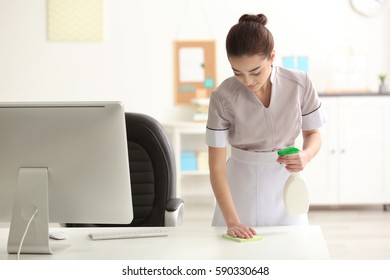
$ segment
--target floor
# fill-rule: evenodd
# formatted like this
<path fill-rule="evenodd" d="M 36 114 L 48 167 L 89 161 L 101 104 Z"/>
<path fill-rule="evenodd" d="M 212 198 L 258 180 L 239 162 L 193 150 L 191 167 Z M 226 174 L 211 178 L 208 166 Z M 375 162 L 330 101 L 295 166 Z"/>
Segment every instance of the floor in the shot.
<path fill-rule="evenodd" d="M 362 259 L 369 260 L 379 260 L 381 259 L 390 260 L 390 211 L 384 211 L 382 205 L 377 205 L 373 206 L 335 207 L 321 207 L 311 208 L 309 212 L 309 223 L 313 225 L 320 225 L 321 227 L 332 259 L 343 259 L 358 260 Z M 184 221 L 185 225 L 210 225 L 214 204 L 214 200 L 204 198 L 185 198 L 185 215 Z"/>

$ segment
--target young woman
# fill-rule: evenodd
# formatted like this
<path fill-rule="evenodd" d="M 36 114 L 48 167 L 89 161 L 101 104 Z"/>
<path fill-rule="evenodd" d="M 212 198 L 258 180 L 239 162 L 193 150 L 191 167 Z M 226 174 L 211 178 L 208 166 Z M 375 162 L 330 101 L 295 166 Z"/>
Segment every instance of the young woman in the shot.
<path fill-rule="evenodd" d="M 212 225 L 217 226 L 226 225 L 228 234 L 234 237 L 251 238 L 257 232 L 250 226 L 308 224 L 307 215 L 288 216 L 283 203 L 283 187 L 291 171 L 301 171 L 305 166 L 317 153 L 320 148 L 320 134 L 318 129 L 325 121 L 325 116 L 315 89 L 306 73 L 287 69 L 273 65 L 275 56 L 273 36 L 266 27 L 267 18 L 264 14 L 254 15 L 245 14 L 240 18 L 238 23 L 231 28 L 226 39 L 226 51 L 234 76 L 225 80 L 211 95 L 206 135 L 206 140 L 209 150 L 210 179 L 217 202 Z M 278 157 L 277 151 L 293 145 L 301 131 L 303 136 L 303 148 L 298 154 Z M 231 146 L 231 156 L 226 165 L 226 153 L 227 141 Z"/>

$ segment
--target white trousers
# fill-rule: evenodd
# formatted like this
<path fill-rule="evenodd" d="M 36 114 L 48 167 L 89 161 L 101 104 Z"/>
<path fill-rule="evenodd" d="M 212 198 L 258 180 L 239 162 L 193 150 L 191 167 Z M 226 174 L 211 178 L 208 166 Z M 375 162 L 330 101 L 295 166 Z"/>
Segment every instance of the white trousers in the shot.
<path fill-rule="evenodd" d="M 250 226 L 271 226 L 294 225 L 307 225 L 308 221 L 307 214 L 293 216 L 289 216 L 286 211 L 283 201 L 283 188 L 289 174 L 284 165 L 277 163 L 276 160 L 278 156 L 276 152 L 249 152 L 232 147 L 231 156 L 227 163 L 227 176 L 235 206 L 239 216 L 241 223 Z M 217 203 L 212 223 L 213 226 L 222 226 L 227 225 Z"/>

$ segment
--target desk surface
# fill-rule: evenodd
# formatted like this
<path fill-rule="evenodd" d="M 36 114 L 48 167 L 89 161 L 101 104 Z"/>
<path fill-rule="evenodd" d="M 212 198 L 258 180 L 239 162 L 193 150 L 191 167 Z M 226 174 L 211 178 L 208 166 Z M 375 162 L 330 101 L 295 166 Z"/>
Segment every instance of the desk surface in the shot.
<path fill-rule="evenodd" d="M 21 255 L 21 259 L 36 259 L 46 260 L 50 259 L 73 260 L 151 260 L 217 260 L 230 259 L 235 260 L 248 259 L 266 259 L 271 260 L 298 259 L 302 260 L 311 259 L 331 259 L 320 226 L 314 226 L 256 227 L 258 234 L 263 236 L 263 240 L 251 242 L 239 243 L 222 238 L 222 234 L 226 231 L 226 227 L 187 227 L 164 228 L 168 231 L 168 237 L 161 237 L 134 239 L 124 239 L 92 241 L 87 234 L 94 232 L 117 231 L 122 228 L 68 228 L 54 229 L 65 231 L 69 236 L 68 240 L 58 241 L 50 241 L 51 247 L 61 247 L 70 244 L 70 247 L 56 251 L 53 255 Z M 0 259 L 16 259 L 16 255 L 7 253 L 8 228 L 0 228 Z"/>

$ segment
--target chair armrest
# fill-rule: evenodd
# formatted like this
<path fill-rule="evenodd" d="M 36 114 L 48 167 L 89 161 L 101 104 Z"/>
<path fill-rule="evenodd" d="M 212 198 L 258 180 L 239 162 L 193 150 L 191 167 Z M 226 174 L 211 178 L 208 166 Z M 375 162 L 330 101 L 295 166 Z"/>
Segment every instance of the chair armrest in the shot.
<path fill-rule="evenodd" d="M 165 226 L 170 227 L 168 226 L 174 227 L 178 226 L 182 226 L 183 222 L 184 207 L 184 203 L 182 199 L 178 198 L 172 198 L 167 201 L 165 212 Z"/>

